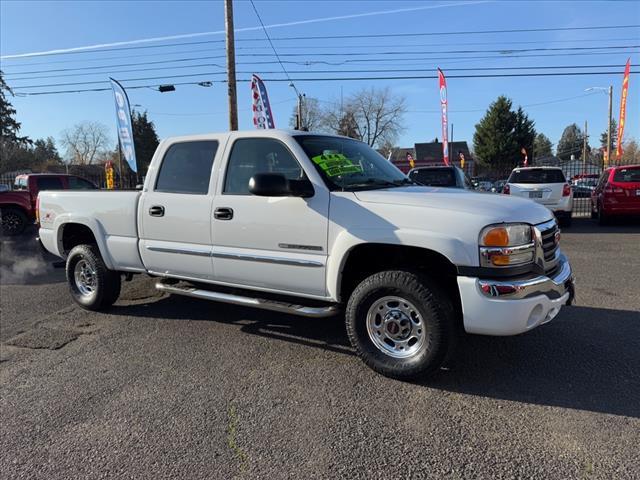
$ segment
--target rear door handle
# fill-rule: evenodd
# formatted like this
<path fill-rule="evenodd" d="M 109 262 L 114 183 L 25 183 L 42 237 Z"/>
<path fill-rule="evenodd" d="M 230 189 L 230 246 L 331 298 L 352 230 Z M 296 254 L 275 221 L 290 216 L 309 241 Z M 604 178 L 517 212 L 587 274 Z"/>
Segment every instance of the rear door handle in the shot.
<path fill-rule="evenodd" d="M 157 205 L 149 208 L 149 215 L 151 216 L 160 217 L 164 216 L 165 210 L 163 206 L 157 206 Z"/>
<path fill-rule="evenodd" d="M 233 217 L 233 210 L 232 208 L 224 207 L 219 207 L 221 208 L 216 208 L 214 211 L 214 218 L 220 220 L 231 220 Z"/>

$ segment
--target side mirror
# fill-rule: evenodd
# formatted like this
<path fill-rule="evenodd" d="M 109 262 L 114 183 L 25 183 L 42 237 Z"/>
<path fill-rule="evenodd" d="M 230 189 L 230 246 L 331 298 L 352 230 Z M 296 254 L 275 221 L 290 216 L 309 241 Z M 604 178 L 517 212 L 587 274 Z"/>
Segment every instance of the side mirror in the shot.
<path fill-rule="evenodd" d="M 314 195 L 314 190 L 312 184 L 307 180 L 288 180 L 283 174 L 275 173 L 260 173 L 254 175 L 249 181 L 249 190 L 253 195 L 262 196 L 271 196 L 275 197 L 290 196 L 301 197 L 306 198 Z"/>

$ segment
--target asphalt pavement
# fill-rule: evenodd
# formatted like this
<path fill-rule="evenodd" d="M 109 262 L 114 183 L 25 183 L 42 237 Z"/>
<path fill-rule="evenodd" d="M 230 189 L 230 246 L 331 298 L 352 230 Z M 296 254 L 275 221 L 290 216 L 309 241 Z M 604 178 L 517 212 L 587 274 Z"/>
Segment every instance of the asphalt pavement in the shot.
<path fill-rule="evenodd" d="M 156 293 L 151 279 L 141 276 L 123 285 L 123 296 L 108 313 L 89 313 L 73 305 L 68 294 L 63 271 L 27 237 L 0 242 L 0 477 L 5 478 L 130 478 L 139 479 L 178 478 L 477 478 L 638 479 L 640 472 L 640 225 L 599 226 L 585 218 L 563 232 L 562 247 L 571 261 L 577 278 L 577 305 L 563 310 L 553 322 L 521 336 L 504 338 L 469 336 L 461 343 L 457 356 L 432 379 L 411 383 L 392 380 L 374 373 L 358 360 L 348 342 L 342 318 L 307 319 Z"/>

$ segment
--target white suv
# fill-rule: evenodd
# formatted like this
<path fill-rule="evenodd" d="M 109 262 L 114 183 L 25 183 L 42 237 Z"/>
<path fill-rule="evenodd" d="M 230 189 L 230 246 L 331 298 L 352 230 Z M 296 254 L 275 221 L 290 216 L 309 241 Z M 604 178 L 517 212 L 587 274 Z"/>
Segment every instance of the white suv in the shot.
<path fill-rule="evenodd" d="M 571 226 L 573 196 L 571 187 L 568 183 L 561 168 L 553 167 L 527 167 L 523 168 L 514 168 L 504 188 L 503 193 L 530 199 L 545 206 L 551 210 L 563 226 Z"/>

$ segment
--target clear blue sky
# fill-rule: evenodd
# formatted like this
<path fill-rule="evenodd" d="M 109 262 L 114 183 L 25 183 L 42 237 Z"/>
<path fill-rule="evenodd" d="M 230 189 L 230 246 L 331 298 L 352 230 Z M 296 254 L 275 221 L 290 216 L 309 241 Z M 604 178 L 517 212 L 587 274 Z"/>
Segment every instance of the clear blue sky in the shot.
<path fill-rule="evenodd" d="M 280 54 L 304 54 L 287 60 L 339 62 L 360 57 L 318 56 L 313 53 L 410 51 L 418 53 L 380 57 L 385 61 L 334 66 L 319 64 L 311 66 L 287 64 L 288 70 L 333 69 L 337 72 L 325 76 L 345 76 L 344 69 L 428 69 L 418 74 L 433 74 L 438 65 L 450 76 L 461 73 L 447 68 L 559 65 L 615 65 L 616 75 L 529 78 L 449 79 L 450 123 L 454 124 L 454 139 L 472 141 L 474 127 L 492 100 L 504 93 L 517 105 L 523 105 L 540 130 L 556 145 L 564 127 L 574 122 L 582 127 L 587 119 L 593 146 L 606 127 L 607 99 L 603 92 L 547 105 L 536 104 L 583 95 L 586 87 L 614 85 L 614 118 L 618 114 L 623 65 L 630 55 L 633 63 L 640 63 L 640 54 L 615 51 L 593 56 L 593 50 L 526 52 L 522 55 L 555 53 L 563 56 L 485 59 L 463 59 L 467 56 L 497 56 L 501 53 L 437 54 L 447 50 L 490 50 L 640 45 L 640 28 L 603 30 L 324 40 L 274 41 Z M 464 32 L 482 30 L 640 24 L 640 2 L 503 2 L 329 1 L 260 1 L 255 1 L 265 25 L 397 9 L 423 9 L 273 28 L 268 30 L 273 37 L 413 32 Z M 146 1 L 24 2 L 2 0 L 0 10 L 1 56 L 173 35 L 224 30 L 223 1 L 201 2 Z M 224 67 L 224 58 L 170 64 L 171 69 L 125 72 L 116 70 L 157 67 L 137 64 L 167 59 L 224 55 L 223 42 L 198 45 L 36 57 L 1 60 L 7 82 L 11 87 L 106 80 L 109 74 L 119 79 L 224 71 L 216 66 L 189 68 L 183 66 L 214 62 Z M 148 89 L 129 90 L 131 103 L 144 106 L 162 136 L 227 130 L 226 84 L 217 82 L 213 88 L 179 85 L 174 93 L 161 93 Z M 115 143 L 115 116 L 111 91 L 86 93 L 12 98 L 23 133 L 33 138 L 52 136 L 58 140 L 61 131 L 87 119 L 107 124 Z M 400 147 L 441 137 L 437 80 L 324 81 L 296 82 L 299 90 L 326 102 L 370 85 L 387 86 L 407 99 L 406 129 L 399 142 Z M 286 82 L 266 82 L 278 126 L 287 126 L 296 99 Z M 118 64 L 134 64 L 84 76 L 14 80 L 19 72 Z M 625 138 L 640 137 L 640 75 L 631 75 Z M 238 72 L 256 72 L 266 79 L 283 77 L 278 64 L 254 64 L 271 58 L 237 56 Z M 238 32 L 237 54 L 271 54 L 266 40 L 244 42 L 240 39 L 265 39 L 262 30 Z M 252 128 L 250 85 L 242 81 L 238 86 L 240 128 Z M 237 30 L 260 25 L 248 1 L 235 1 L 235 22 Z M 223 80 L 224 74 L 176 79 L 125 82 L 125 86 L 204 80 Z M 16 89 L 16 92 L 93 88 L 93 84 L 67 87 Z M 221 40 L 225 37 L 218 33 L 174 42 Z M 418 58 L 439 57 L 435 60 L 392 61 L 388 58 Z M 250 73 L 238 73 L 240 79 L 248 78 Z M 293 78 L 306 76 L 292 73 Z"/>

